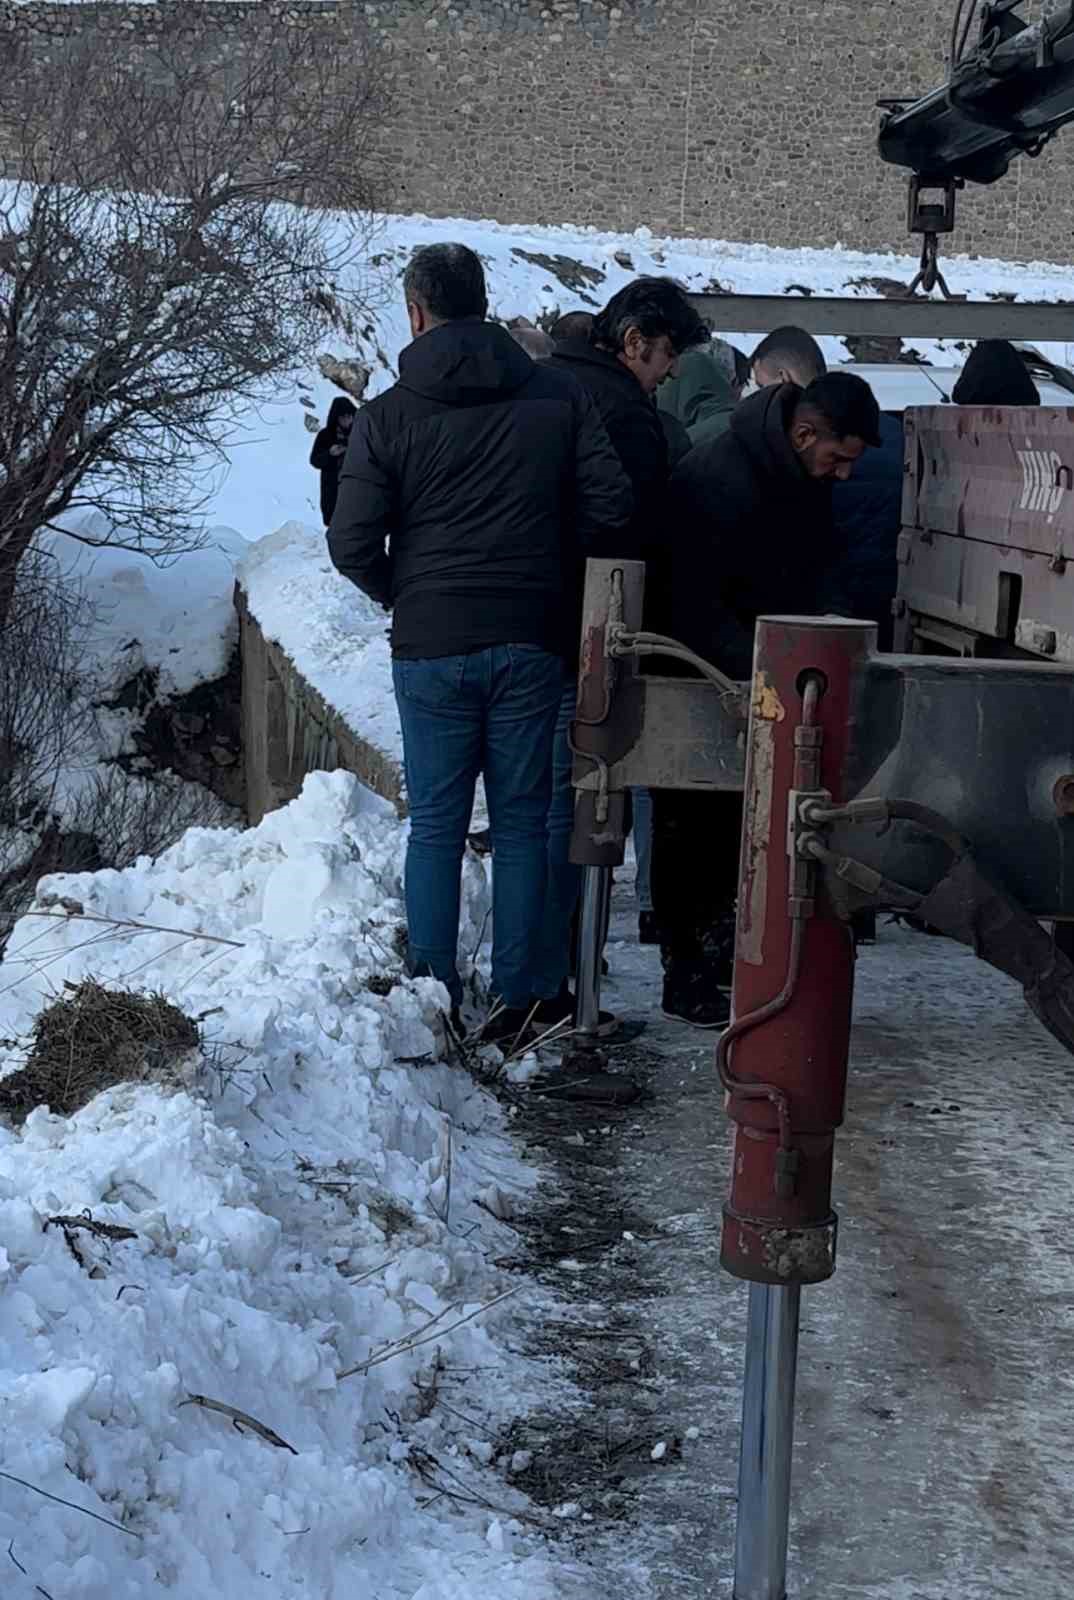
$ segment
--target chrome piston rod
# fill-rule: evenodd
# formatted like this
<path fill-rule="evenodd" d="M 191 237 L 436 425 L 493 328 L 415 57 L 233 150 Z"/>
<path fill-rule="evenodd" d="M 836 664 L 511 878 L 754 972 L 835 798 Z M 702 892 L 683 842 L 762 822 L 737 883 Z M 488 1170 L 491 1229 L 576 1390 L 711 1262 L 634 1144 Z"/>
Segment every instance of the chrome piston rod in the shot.
<path fill-rule="evenodd" d="M 734 1598 L 738 1600 L 785 1600 L 796 1374 L 799 1327 L 800 1286 L 778 1287 L 750 1283 L 739 1482 Z"/>
<path fill-rule="evenodd" d="M 602 955 L 607 931 L 611 890 L 612 868 L 587 865 L 583 871 L 578 927 L 575 1027 L 579 1045 L 595 1044 L 600 1013 L 601 969 Z"/>

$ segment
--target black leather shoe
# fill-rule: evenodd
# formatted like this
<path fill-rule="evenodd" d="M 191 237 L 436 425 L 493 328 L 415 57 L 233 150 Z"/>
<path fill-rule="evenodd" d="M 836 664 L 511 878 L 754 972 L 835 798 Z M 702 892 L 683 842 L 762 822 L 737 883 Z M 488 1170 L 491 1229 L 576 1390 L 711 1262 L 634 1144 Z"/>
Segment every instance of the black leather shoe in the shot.
<path fill-rule="evenodd" d="M 703 985 L 697 982 L 677 983 L 671 978 L 664 982 L 662 1012 L 670 1020 L 681 1021 L 697 1029 L 723 1031 L 730 1023 L 730 999 L 721 989 L 710 983 Z"/>

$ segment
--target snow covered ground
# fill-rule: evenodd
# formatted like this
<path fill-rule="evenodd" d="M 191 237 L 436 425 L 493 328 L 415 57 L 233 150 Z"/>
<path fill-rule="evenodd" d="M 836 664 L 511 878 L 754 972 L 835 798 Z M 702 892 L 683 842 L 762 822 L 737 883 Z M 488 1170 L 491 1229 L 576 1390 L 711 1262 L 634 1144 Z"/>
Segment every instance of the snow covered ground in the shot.
<path fill-rule="evenodd" d="M 511 1151 L 501 1110 L 463 1068 L 442 1065 L 441 991 L 431 982 L 402 981 L 398 954 L 402 829 L 346 774 L 311 776 L 300 799 L 249 832 L 194 830 L 162 857 L 126 871 L 50 880 L 45 886 L 93 915 L 160 931 L 30 915 L 17 925 L 0 974 L 0 1072 L 16 1063 L 38 1007 L 84 977 L 160 990 L 203 1024 L 208 1051 L 185 1062 L 185 1088 L 110 1088 L 68 1120 L 37 1109 L 20 1131 L 0 1126 L 0 1430 L 2 1471 L 82 1509 L 69 1510 L 6 1478 L 0 1483 L 0 1543 L 26 1571 L 4 1571 L 4 1596 L 138 1600 L 159 1587 L 184 1600 L 213 1596 L 399 1600 L 549 1600 L 568 1592 L 569 1566 L 540 1548 L 488 1434 L 457 1414 L 514 1415 L 535 1388 L 535 1373 L 504 1347 L 511 1302 L 463 1321 L 517 1283 L 491 1265 L 513 1237 L 499 1217 L 539 1178 Z M 48 1217 L 83 1214 L 133 1230 L 134 1239 L 110 1245 L 81 1234 L 82 1265 Z M 467 875 L 462 950 L 475 946 L 485 911 L 484 877 L 475 863 Z M 235 1428 L 227 1415 L 184 1402 L 193 1394 L 239 1409 L 274 1431 L 283 1446 Z"/>

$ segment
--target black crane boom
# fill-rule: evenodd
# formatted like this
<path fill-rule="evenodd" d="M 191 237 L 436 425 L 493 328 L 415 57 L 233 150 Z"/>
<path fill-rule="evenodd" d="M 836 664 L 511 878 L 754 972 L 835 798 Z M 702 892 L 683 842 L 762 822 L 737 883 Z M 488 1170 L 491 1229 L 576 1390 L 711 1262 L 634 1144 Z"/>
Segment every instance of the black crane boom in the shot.
<path fill-rule="evenodd" d="M 1063 126 L 1074 119 L 1074 3 L 1066 4 L 1033 25 L 1019 15 L 1026 0 L 998 0 L 981 8 L 981 29 L 977 45 L 951 64 L 948 81 L 916 102 L 888 101 L 879 136 L 879 153 L 884 161 L 906 168 L 930 184 L 993 183 L 1005 175 L 1013 159 L 1020 154 L 1036 155 Z"/>

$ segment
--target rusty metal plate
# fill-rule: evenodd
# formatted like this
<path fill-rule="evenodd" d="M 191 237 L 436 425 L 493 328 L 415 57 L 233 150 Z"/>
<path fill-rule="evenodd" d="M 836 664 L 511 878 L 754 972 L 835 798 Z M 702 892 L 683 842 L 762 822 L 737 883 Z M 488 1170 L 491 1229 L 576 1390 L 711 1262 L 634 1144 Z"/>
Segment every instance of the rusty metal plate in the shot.
<path fill-rule="evenodd" d="M 914 409 L 906 415 L 907 475 L 903 506 L 903 527 L 964 538 L 1009 549 L 1037 552 L 1059 562 L 1074 558 L 1074 408 L 983 408 L 952 406 Z"/>
<path fill-rule="evenodd" d="M 916 638 L 956 649 L 959 643 L 934 622 L 973 634 L 965 653 L 992 654 L 999 643 L 1052 661 L 1074 663 L 1074 564 L 1058 570 L 1047 555 L 940 534 L 904 533 L 900 549 L 899 598 L 909 615 L 910 631 Z"/>
<path fill-rule="evenodd" d="M 684 678 L 640 677 L 624 692 L 641 694 L 641 707 L 631 722 L 640 731 L 633 746 L 609 765 L 609 788 L 613 791 L 637 787 L 689 790 L 743 790 L 745 765 L 745 723 L 728 715 L 720 692 L 710 683 Z M 597 789 L 600 776 L 584 758 L 575 762 L 574 784 L 577 789 Z"/>

